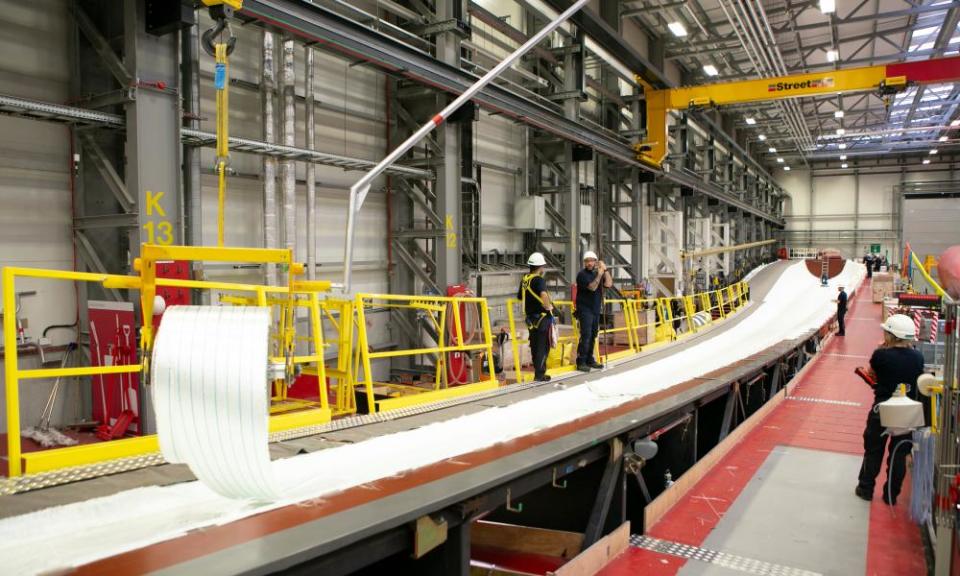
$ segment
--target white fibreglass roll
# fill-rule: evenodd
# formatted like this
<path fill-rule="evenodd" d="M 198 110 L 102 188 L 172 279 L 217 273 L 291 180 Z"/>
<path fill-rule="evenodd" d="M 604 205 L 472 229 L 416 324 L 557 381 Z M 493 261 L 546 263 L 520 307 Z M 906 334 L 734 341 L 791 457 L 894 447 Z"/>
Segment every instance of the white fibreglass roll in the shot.
<path fill-rule="evenodd" d="M 277 491 L 270 463 L 268 444 L 268 415 L 267 360 L 270 317 L 269 309 L 261 307 L 173 306 L 166 310 L 155 341 L 151 368 L 153 397 L 160 448 L 165 459 L 172 463 L 186 463 L 199 480 L 216 492 L 229 498 L 263 500 L 275 499 Z"/>

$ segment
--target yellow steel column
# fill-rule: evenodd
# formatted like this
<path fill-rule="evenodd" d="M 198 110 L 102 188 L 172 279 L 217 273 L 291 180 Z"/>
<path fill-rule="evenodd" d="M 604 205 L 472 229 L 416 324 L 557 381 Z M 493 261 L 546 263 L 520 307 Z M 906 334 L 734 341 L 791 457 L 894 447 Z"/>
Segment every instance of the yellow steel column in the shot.
<path fill-rule="evenodd" d="M 328 388 L 326 380 L 326 374 L 323 333 L 320 314 L 319 303 L 319 295 L 313 291 L 310 295 L 311 308 L 310 306 L 312 329 L 313 327 L 313 338 L 314 354 L 316 357 L 317 373 L 321 407 L 325 410 L 329 410 Z"/>
<path fill-rule="evenodd" d="M 486 344 L 486 351 L 487 355 L 489 379 L 496 380 L 496 376 L 493 355 L 493 339 L 487 300 L 484 298 L 480 303 L 481 322 L 483 327 L 484 335 L 484 341 Z"/>
<path fill-rule="evenodd" d="M 3 272 L 4 335 L 5 357 L 5 375 L 7 434 L 8 477 L 21 476 L 21 451 L 19 401 L 18 363 L 16 326 L 15 270 L 7 266 Z"/>

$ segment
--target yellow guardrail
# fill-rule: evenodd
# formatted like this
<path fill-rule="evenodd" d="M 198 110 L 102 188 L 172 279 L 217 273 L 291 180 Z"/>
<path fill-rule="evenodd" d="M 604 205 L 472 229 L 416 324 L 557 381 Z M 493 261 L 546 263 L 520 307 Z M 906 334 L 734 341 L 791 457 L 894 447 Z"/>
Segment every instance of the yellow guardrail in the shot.
<path fill-rule="evenodd" d="M 493 358 L 493 340 L 488 307 L 486 299 L 477 297 L 454 297 L 371 294 L 358 294 L 354 302 L 357 333 L 357 348 L 355 356 L 356 375 L 355 388 L 365 397 L 367 410 L 373 412 L 390 410 L 462 396 L 498 387 Z M 412 310 L 431 323 L 439 341 L 431 346 L 376 351 L 371 349 L 366 319 L 366 309 L 373 308 Z M 372 364 L 373 360 L 405 357 L 412 358 L 426 356 L 433 362 L 433 381 L 429 387 L 391 382 L 380 382 L 375 379 Z M 488 370 L 478 381 L 455 385 L 449 381 L 447 368 L 450 354 L 462 354 L 480 361 L 479 354 L 487 359 Z M 474 343 L 465 335 L 461 306 L 476 306 L 481 341 Z"/>
<path fill-rule="evenodd" d="M 716 290 L 685 296 L 653 298 L 640 298 L 640 291 L 634 291 L 631 297 L 604 300 L 603 322 L 598 333 L 595 355 L 603 362 L 622 359 L 698 332 L 716 320 L 722 320 L 746 304 L 748 297 L 747 283 L 739 282 Z M 554 304 L 560 311 L 560 318 L 570 318 L 572 331 L 568 334 L 561 333 L 557 347 L 550 351 L 547 374 L 554 375 L 575 370 L 575 354 L 569 353 L 579 345 L 579 327 L 574 313 L 574 302 L 555 299 Z M 516 382 L 532 381 L 532 373 L 523 369 L 521 346 L 530 344 L 523 326 L 520 300 L 512 298 L 507 301 L 506 308 L 513 355 L 513 365 Z"/>
<path fill-rule="evenodd" d="M 326 377 L 323 356 L 325 346 L 320 320 L 321 302 L 318 292 L 330 289 L 330 283 L 301 281 L 296 278 L 303 273 L 303 266 L 292 262 L 291 250 L 165 246 L 145 244 L 141 248 L 141 256 L 133 263 L 140 276 L 130 276 L 57 270 L 5 267 L 2 276 L 4 315 L 4 357 L 8 477 L 74 466 L 79 462 L 89 464 L 156 451 L 155 437 L 143 436 L 141 440 L 128 439 L 28 453 L 22 453 L 20 410 L 20 382 L 26 380 L 62 377 L 76 377 L 124 373 L 147 374 L 153 337 L 152 309 L 157 287 L 163 286 L 230 292 L 222 296 L 222 302 L 235 304 L 280 307 L 272 337 L 277 341 L 270 361 L 286 364 L 291 372 L 299 365 L 313 367 L 320 379 L 318 402 L 286 398 L 286 385 L 281 381 L 275 382 L 270 430 L 275 431 L 329 421 L 331 417 L 325 383 Z M 18 278 L 98 283 L 107 288 L 138 290 L 140 294 L 143 322 L 141 328 L 140 363 L 126 365 L 28 369 L 20 369 L 16 330 L 16 283 Z M 276 263 L 287 265 L 288 286 L 276 286 L 161 278 L 156 277 L 156 263 L 162 260 Z M 309 310 L 311 333 L 307 340 L 312 344 L 313 354 L 294 355 L 296 336 L 294 311 L 297 307 Z"/>

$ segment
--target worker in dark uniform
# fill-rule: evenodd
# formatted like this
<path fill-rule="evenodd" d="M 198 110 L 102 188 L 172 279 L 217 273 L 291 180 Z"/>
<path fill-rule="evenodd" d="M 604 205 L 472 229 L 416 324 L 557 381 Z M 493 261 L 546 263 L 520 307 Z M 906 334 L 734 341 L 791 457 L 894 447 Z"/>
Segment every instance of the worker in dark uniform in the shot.
<path fill-rule="evenodd" d="M 873 275 L 873 257 L 869 254 L 864 256 L 863 260 L 866 267 L 866 278 L 871 279 Z"/>
<path fill-rule="evenodd" d="M 906 384 L 909 397 L 922 402 L 926 397 L 920 397 L 916 385 L 917 379 L 924 371 L 924 359 L 922 353 L 914 349 L 911 344 L 915 337 L 915 325 L 913 320 L 904 314 L 891 315 L 884 324 L 884 344 L 872 353 L 868 374 L 875 382 L 873 407 L 869 412 L 864 433 L 864 457 L 855 494 L 866 501 L 872 500 L 876 479 L 881 469 L 884 451 L 888 450 L 887 466 L 889 475 L 883 479 L 883 502 L 893 506 L 900 492 L 905 474 L 905 459 L 911 448 L 910 434 L 891 436 L 888 447 L 877 405 L 889 399 L 901 384 Z M 926 402 L 925 414 L 929 417 L 929 406 Z"/>
<path fill-rule="evenodd" d="M 838 330 L 838 336 L 845 336 L 845 316 L 847 312 L 847 308 L 848 296 L 843 286 L 839 286 L 838 289 L 837 308 Z"/>
<path fill-rule="evenodd" d="M 550 381 L 550 376 L 546 374 L 546 362 L 550 347 L 549 336 L 553 320 L 553 307 L 549 295 L 546 290 L 546 283 L 543 275 L 546 261 L 542 253 L 534 252 L 528 259 L 529 272 L 522 280 L 516 297 L 523 302 L 525 320 L 529 333 L 529 338 L 536 381 Z"/>
<path fill-rule="evenodd" d="M 599 260 L 596 254 L 590 250 L 584 254 L 583 261 L 584 267 L 576 276 L 577 293 L 575 305 L 580 332 L 576 365 L 579 371 L 589 372 L 592 367 L 598 369 L 604 367 L 594 358 L 594 348 L 599 329 L 599 323 L 602 312 L 602 297 L 604 289 L 612 286 L 612 278 L 604 262 Z"/>

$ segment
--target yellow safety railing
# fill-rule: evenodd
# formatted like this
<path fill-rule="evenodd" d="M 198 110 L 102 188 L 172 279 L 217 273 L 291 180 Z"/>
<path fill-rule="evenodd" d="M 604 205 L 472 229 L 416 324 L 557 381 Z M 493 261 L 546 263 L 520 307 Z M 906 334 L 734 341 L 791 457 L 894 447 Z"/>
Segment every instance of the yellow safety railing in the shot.
<path fill-rule="evenodd" d="M 20 402 L 19 389 L 21 380 L 46 378 L 86 376 L 97 374 L 140 373 L 144 367 L 138 364 L 97 367 L 79 367 L 48 369 L 20 370 L 19 365 L 16 326 L 16 278 L 27 278 L 92 282 L 105 284 L 113 280 L 127 280 L 125 276 L 67 271 L 6 267 L 3 271 L 4 345 L 5 379 L 5 399 L 6 403 L 8 476 L 15 477 L 23 474 L 20 416 Z"/>
<path fill-rule="evenodd" d="M 602 363 L 632 355 L 638 351 L 637 335 L 636 326 L 639 320 L 636 314 L 636 309 L 631 305 L 629 300 L 623 299 L 605 299 L 604 304 L 604 309 L 601 317 L 606 318 L 609 311 L 613 326 L 609 325 L 605 327 L 601 324 L 594 353 L 601 358 Z M 610 352 L 609 347 L 610 343 L 616 346 L 626 346 L 622 349 Z M 621 335 L 626 338 L 626 344 L 616 342 Z M 622 326 L 616 326 L 618 317 L 622 319 Z"/>
<path fill-rule="evenodd" d="M 747 304 L 748 289 L 746 283 L 740 282 L 715 290 L 691 295 L 655 298 L 640 298 L 641 293 L 635 290 L 630 298 L 604 300 L 604 314 L 606 319 L 613 318 L 612 325 L 601 326 L 594 354 L 604 362 L 625 358 L 691 335 L 703 329 L 715 319 L 722 320 Z M 554 306 L 561 310 L 561 317 L 572 316 L 572 334 L 561 334 L 557 347 L 550 351 L 547 374 L 554 375 L 575 370 L 575 361 L 568 352 L 569 347 L 577 348 L 579 340 L 579 326 L 573 313 L 573 301 L 554 301 Z M 513 356 L 513 362 L 516 382 L 531 381 L 532 374 L 523 370 L 521 347 L 529 344 L 529 339 L 520 337 L 523 319 L 520 310 L 521 302 L 517 299 L 509 299 L 506 306 Z M 611 343 L 615 349 L 609 350 Z"/>
<path fill-rule="evenodd" d="M 23 453 L 20 432 L 20 382 L 31 379 L 90 376 L 101 374 L 136 373 L 147 375 L 153 341 L 153 301 L 158 286 L 229 292 L 221 297 L 226 303 L 280 307 L 275 336 L 278 343 L 271 354 L 270 362 L 285 364 L 288 375 L 294 374 L 299 366 L 312 366 L 318 374 L 320 389 L 318 402 L 285 399 L 285 388 L 274 395 L 287 404 L 270 420 L 270 431 L 276 431 L 329 421 L 331 416 L 325 385 L 324 347 L 323 332 L 320 327 L 321 307 L 319 293 L 330 289 L 330 282 L 298 280 L 304 267 L 292 262 L 292 251 L 264 249 L 164 246 L 146 244 L 141 247 L 141 257 L 135 260 L 134 268 L 141 275 L 133 276 L 10 267 L 3 268 L 5 399 L 6 399 L 8 476 L 12 477 L 156 452 L 160 449 L 154 435 L 120 439 L 102 443 Z M 19 367 L 16 328 L 16 282 L 20 278 L 99 283 L 106 288 L 140 291 L 143 320 L 141 328 L 141 363 L 121 366 L 81 367 L 24 370 Z M 286 264 L 289 275 L 286 287 L 156 277 L 156 263 L 162 260 L 277 263 Z M 294 354 L 297 339 L 294 321 L 296 308 L 306 308 L 310 313 L 312 354 L 301 356 Z"/>
<path fill-rule="evenodd" d="M 355 357 L 356 389 L 365 397 L 367 410 L 373 412 L 390 410 L 472 394 L 498 387 L 493 358 L 493 339 L 486 298 L 475 297 L 453 297 L 370 294 L 357 294 L 354 304 L 358 342 Z M 382 308 L 414 311 L 431 324 L 439 339 L 435 346 L 422 346 L 406 349 L 372 350 L 366 322 L 366 311 L 370 308 Z M 373 360 L 401 358 L 428 357 L 433 363 L 433 381 L 427 386 L 377 381 L 374 376 Z M 488 369 L 476 382 L 454 385 L 449 381 L 447 369 L 450 353 L 461 353 L 479 362 L 479 354 L 486 358 Z M 461 306 L 476 306 L 479 324 L 480 341 L 476 343 L 466 341 Z"/>

